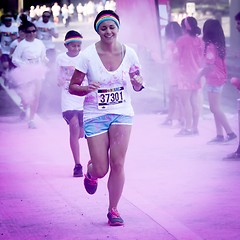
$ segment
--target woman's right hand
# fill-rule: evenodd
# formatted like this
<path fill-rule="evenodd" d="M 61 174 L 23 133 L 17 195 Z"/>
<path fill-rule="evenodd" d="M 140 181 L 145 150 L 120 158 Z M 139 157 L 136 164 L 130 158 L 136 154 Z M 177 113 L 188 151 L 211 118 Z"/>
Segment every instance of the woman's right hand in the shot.
<path fill-rule="evenodd" d="M 94 82 L 90 83 L 88 86 L 85 87 L 87 87 L 87 91 L 90 92 L 92 92 L 96 90 L 100 87 L 100 83 L 98 82 Z"/>
<path fill-rule="evenodd" d="M 93 82 L 88 85 L 83 86 L 78 84 L 70 84 L 69 89 L 69 93 L 76 95 L 83 96 L 87 95 L 87 94 L 96 90 L 100 87 L 100 84 L 97 82 Z"/>

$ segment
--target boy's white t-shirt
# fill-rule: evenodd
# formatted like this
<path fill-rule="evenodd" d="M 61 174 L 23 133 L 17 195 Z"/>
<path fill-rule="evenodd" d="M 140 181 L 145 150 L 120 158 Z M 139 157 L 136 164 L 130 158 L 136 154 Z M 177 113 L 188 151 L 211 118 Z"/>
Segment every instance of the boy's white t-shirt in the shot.
<path fill-rule="evenodd" d="M 134 115 L 134 112 L 131 103 L 130 93 L 133 89 L 130 81 L 129 72 L 130 68 L 134 65 L 140 68 L 139 60 L 135 52 L 131 47 L 125 46 L 126 50 L 125 55 L 121 64 L 116 71 L 108 71 L 103 64 L 98 54 L 94 43 L 83 51 L 81 52 L 78 64 L 76 65 L 76 69 L 86 74 L 87 79 L 89 84 L 93 82 L 100 82 L 100 88 L 93 92 L 91 92 L 85 96 L 84 105 L 84 121 L 93 118 L 107 114 L 116 114 L 132 116 Z"/>
<path fill-rule="evenodd" d="M 60 82 L 64 82 L 64 85 L 62 86 L 61 101 L 61 106 L 62 112 L 64 112 L 68 110 L 83 110 L 83 107 L 84 97 L 70 94 L 68 90 L 69 90 L 69 86 L 71 78 L 74 72 L 76 64 L 79 62 L 80 54 L 79 54 L 75 57 L 69 57 L 66 52 L 59 54 L 56 59 L 57 68 L 58 76 L 58 81 Z"/>

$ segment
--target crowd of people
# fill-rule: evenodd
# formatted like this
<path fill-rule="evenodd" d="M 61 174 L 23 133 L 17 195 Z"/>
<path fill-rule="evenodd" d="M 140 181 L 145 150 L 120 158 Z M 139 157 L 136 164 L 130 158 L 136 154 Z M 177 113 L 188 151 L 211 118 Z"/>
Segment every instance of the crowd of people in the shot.
<path fill-rule="evenodd" d="M 69 141 L 74 161 L 73 177 L 82 177 L 83 173 L 80 158 L 80 151 L 79 138 L 86 137 L 90 158 L 84 178 L 84 185 L 87 192 L 92 195 L 97 191 L 98 181 L 109 173 L 107 186 L 109 195 L 109 203 L 107 213 L 108 223 L 112 226 L 121 226 L 125 223 L 118 211 L 118 206 L 124 186 L 124 165 L 133 123 L 134 112 L 131 102 L 131 91 L 138 92 L 144 89 L 143 79 L 141 75 L 141 64 L 134 49 L 118 41 L 118 34 L 120 26 L 120 17 L 112 10 L 99 8 L 96 16 L 96 10 L 88 15 L 90 19 L 95 17 L 94 28 L 99 37 L 99 41 L 89 46 L 80 53 L 83 36 L 79 32 L 72 30 L 67 32 L 64 39 L 64 44 L 66 51 L 56 56 L 53 38 L 58 38 L 58 33 L 56 25 L 59 21 L 60 11 L 63 17 L 63 10 L 56 3 L 51 7 L 59 10 L 57 15 L 53 9 L 44 9 L 39 16 L 20 14 L 18 28 L 12 24 L 13 19 L 11 15 L 5 14 L 2 19 L 2 24 L 0 28 L 1 40 L 1 60 L 6 86 L 15 88 L 21 99 L 24 113 L 29 107 L 28 127 L 32 129 L 37 127 L 33 119 L 37 112 L 42 84 L 48 70 L 46 66 L 56 67 L 57 75 L 57 84 L 62 90 L 61 98 L 62 116 L 69 127 Z M 195 18 L 188 16 L 183 19 L 180 25 L 176 22 L 170 22 L 166 27 L 166 45 L 165 58 L 168 66 L 169 92 L 169 113 L 163 125 L 171 126 L 175 118 L 179 121 L 180 131 L 175 135 L 179 137 L 191 136 L 199 134 L 198 124 L 200 112 L 200 101 L 199 94 L 203 86 L 203 79 L 206 84 L 210 108 L 215 120 L 216 136 L 208 143 L 220 143 L 224 141 L 231 141 L 237 137 L 231 128 L 220 104 L 221 93 L 227 77 L 225 62 L 226 51 L 225 44 L 225 37 L 220 22 L 215 19 L 208 19 L 203 25 L 203 38 L 200 37 L 201 31 Z M 237 16 L 236 20 L 239 25 L 239 20 Z"/>
<path fill-rule="evenodd" d="M 36 128 L 36 125 L 34 121 L 35 114 L 37 110 L 41 91 L 41 86 L 40 82 L 44 82 L 47 69 L 46 65 L 50 66 L 54 63 L 56 55 L 55 46 L 52 38 L 58 38 L 58 32 L 55 24 L 51 20 L 51 12 L 46 10 L 42 14 L 41 18 L 37 21 L 33 21 L 26 15 L 22 13 L 19 17 L 19 23 L 17 27 L 11 14 L 6 14 L 2 16 L 2 22 L 0 27 L 1 45 L 0 43 L 1 66 L 1 73 L 5 86 L 10 88 L 14 88 L 21 98 L 22 112 L 22 118 L 26 118 L 26 113 L 30 108 L 30 115 L 28 125 L 29 128 Z M 32 85 L 35 85 L 34 90 L 32 90 Z M 38 82 L 38 86 L 36 88 L 36 82 Z"/>
<path fill-rule="evenodd" d="M 61 6 L 56 2 L 51 6 L 45 6 L 47 5 L 39 6 L 41 5 L 31 6 L 29 10 L 24 12 L 29 16 L 29 18 L 33 20 L 37 20 L 41 17 L 43 12 L 46 11 L 52 11 L 53 18 L 53 22 L 57 24 L 61 22 L 67 27 L 70 21 L 74 21 L 76 20 L 80 22 L 91 22 L 93 21 L 95 16 L 100 12 L 105 9 L 109 9 L 114 11 L 116 8 L 116 4 L 114 0 L 109 0 L 104 3 L 100 0 L 96 4 L 96 2 L 91 0 L 84 4 L 83 5 L 80 1 L 79 3 L 75 5 L 72 3 L 67 4 L 65 3 Z"/>
<path fill-rule="evenodd" d="M 198 125 L 201 108 L 201 98 L 203 86 L 206 88 L 210 110 L 214 117 L 216 131 L 216 135 L 213 139 L 209 140 L 208 144 L 213 144 L 227 142 L 236 139 L 237 135 L 233 131 L 221 106 L 221 94 L 227 79 L 226 65 L 225 61 L 226 55 L 225 35 L 218 19 L 207 19 L 204 24 L 202 31 L 199 27 L 196 18 L 189 16 L 183 19 L 180 24 L 176 22 L 169 22 L 165 29 L 166 43 L 165 59 L 168 65 L 169 109 L 167 117 L 162 124 L 164 126 L 172 126 L 174 118 L 176 119 L 181 129 L 175 136 L 180 137 L 199 135 Z"/>

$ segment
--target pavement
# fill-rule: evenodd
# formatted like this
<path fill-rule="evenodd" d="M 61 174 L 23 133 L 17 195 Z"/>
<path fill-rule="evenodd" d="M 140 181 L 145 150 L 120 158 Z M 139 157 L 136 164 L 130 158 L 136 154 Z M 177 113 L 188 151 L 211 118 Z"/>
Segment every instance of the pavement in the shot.
<path fill-rule="evenodd" d="M 0 136 L 1 140 L 0 157 L 0 239 L 39 240 L 43 239 L 62 240 L 85 239 L 125 239 L 202 240 L 240 240 L 240 225 L 239 221 L 240 211 L 240 160 L 229 161 L 223 160 L 225 156 L 236 150 L 238 139 L 228 144 L 210 145 L 206 144 L 215 134 L 214 123 L 211 114 L 206 111 L 202 114 L 199 126 L 200 136 L 188 137 L 174 137 L 178 130 L 176 127 L 166 128 L 160 124 L 166 116 L 158 113 L 143 113 L 139 110 L 140 106 L 144 107 L 140 96 L 133 103 L 136 113 L 133 129 L 126 161 L 126 182 L 122 199 L 119 205 L 119 210 L 125 221 L 125 227 L 108 227 L 106 217 L 107 211 L 108 195 L 106 186 L 107 177 L 99 181 L 99 188 L 93 196 L 86 194 L 83 184 L 83 178 L 72 178 L 73 161 L 68 142 L 68 128 L 60 114 L 39 115 L 37 119 L 38 129 L 28 129 L 26 121 L 20 121 L 18 114 L 14 114 L 0 117 Z M 86 141 L 81 139 L 81 159 L 85 172 L 89 157 Z M 228 118 L 235 131 L 239 131 L 237 114 L 228 114 Z"/>
<path fill-rule="evenodd" d="M 224 160 L 225 156 L 235 151 L 238 145 L 238 139 L 227 144 L 207 145 L 208 141 L 215 136 L 214 118 L 207 108 L 203 108 L 199 124 L 199 135 L 188 137 L 174 137 L 179 130 L 176 126 L 164 128 L 161 124 L 166 116 L 161 113 L 163 99 L 158 91 L 148 88 L 141 92 L 133 94 L 133 104 L 136 114 L 125 165 L 126 181 L 123 194 L 119 206 L 119 211 L 125 222 L 125 227 L 111 227 L 107 225 L 107 209 L 108 205 L 107 176 L 99 181 L 98 191 L 93 195 L 87 195 L 83 185 L 83 178 L 72 178 L 72 171 L 74 166 L 69 145 L 69 137 L 68 128 L 61 116 L 59 105 L 54 107 L 54 111 L 44 110 L 43 104 L 36 121 L 38 129 L 28 129 L 26 121 L 19 121 L 19 110 L 12 99 L 8 97 L 4 90 L 0 90 L 1 103 L 0 116 L 0 239 L 7 240 L 76 240 L 80 239 L 93 240 L 102 240 L 106 239 L 117 240 L 147 240 L 240 240 L 240 224 L 239 220 L 240 212 L 240 159 Z M 235 132 L 239 135 L 239 125 L 236 100 L 230 104 L 223 104 L 227 116 Z M 81 161 L 85 172 L 89 156 L 86 141 L 81 139 Z M 59 99 L 59 91 L 56 91 L 54 105 Z"/>

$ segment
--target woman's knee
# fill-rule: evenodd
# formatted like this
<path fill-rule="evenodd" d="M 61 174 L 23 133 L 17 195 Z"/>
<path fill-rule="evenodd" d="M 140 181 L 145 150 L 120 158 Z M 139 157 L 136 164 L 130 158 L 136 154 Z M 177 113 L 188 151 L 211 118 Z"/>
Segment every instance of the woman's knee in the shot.
<path fill-rule="evenodd" d="M 111 161 L 110 163 L 111 169 L 111 171 L 118 172 L 122 172 L 124 169 L 124 159 L 120 159 L 122 160 Z"/>

